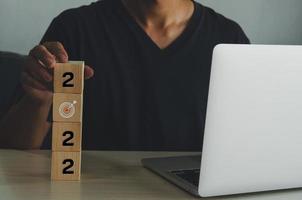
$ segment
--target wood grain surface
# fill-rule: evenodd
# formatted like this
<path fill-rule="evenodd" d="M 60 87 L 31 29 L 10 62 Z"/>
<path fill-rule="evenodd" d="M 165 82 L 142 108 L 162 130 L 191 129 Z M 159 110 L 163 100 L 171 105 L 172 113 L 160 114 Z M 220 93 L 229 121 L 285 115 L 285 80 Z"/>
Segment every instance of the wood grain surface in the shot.
<path fill-rule="evenodd" d="M 197 153 L 158 152 L 126 152 L 82 151 L 82 174 L 81 181 L 68 181 L 56 182 L 50 180 L 51 155 L 51 151 L 28 151 L 0 150 L 0 199 L 7 200 L 92 200 L 160 200 L 164 199 L 175 200 L 181 200 L 200 199 L 190 195 L 172 184 L 142 167 L 140 162 L 142 158 L 189 155 Z M 302 190 L 289 190 L 287 191 L 269 192 L 263 193 L 213 198 L 209 198 L 209 200 L 298 200 L 302 199 Z"/>

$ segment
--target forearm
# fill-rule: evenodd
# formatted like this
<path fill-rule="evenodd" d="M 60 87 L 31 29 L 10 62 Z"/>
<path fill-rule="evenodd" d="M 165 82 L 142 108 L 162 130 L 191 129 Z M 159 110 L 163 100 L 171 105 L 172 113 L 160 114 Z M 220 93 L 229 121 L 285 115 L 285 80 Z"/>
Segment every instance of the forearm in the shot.
<path fill-rule="evenodd" d="M 45 137 L 51 125 L 47 120 L 48 115 L 51 105 L 51 99 L 47 102 L 41 103 L 34 103 L 34 101 L 25 95 L 18 103 L 14 105 L 6 115 L 1 119 L 0 124 L 0 148 L 6 148 L 29 149 L 35 149 L 40 148 Z"/>

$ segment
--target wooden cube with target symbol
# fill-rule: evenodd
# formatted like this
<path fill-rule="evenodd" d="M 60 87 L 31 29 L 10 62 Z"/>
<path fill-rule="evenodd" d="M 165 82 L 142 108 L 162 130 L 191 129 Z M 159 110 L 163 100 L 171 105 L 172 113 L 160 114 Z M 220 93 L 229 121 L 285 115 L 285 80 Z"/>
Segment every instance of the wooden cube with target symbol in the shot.
<path fill-rule="evenodd" d="M 82 94 L 78 94 L 58 93 L 54 93 L 53 98 L 53 121 L 56 122 L 82 122 L 82 99 L 83 95 Z"/>

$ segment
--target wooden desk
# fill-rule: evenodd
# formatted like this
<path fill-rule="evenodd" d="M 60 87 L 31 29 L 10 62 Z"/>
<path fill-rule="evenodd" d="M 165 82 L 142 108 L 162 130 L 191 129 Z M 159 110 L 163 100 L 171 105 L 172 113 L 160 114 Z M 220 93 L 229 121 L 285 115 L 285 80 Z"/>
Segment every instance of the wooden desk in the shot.
<path fill-rule="evenodd" d="M 162 153 L 140 152 L 108 152 L 84 151 L 82 155 L 82 180 L 79 182 L 50 182 L 50 151 L 28 151 L 0 150 L 0 199 L 7 200 L 49 200 L 78 200 L 82 199 L 89 200 L 115 199 L 128 200 L 136 200 L 134 199 L 146 200 L 171 199 L 175 200 L 188 199 L 199 199 L 190 195 L 142 167 L 140 162 L 141 158 L 149 157 L 166 156 L 188 155 L 188 153 Z M 293 199 L 298 200 L 302 199 L 302 190 L 289 190 L 291 191 L 274 192 L 248 195 L 244 195 L 215 198 L 210 198 L 213 200 L 217 199 L 254 200 L 276 200 L 280 199 L 288 200 Z"/>

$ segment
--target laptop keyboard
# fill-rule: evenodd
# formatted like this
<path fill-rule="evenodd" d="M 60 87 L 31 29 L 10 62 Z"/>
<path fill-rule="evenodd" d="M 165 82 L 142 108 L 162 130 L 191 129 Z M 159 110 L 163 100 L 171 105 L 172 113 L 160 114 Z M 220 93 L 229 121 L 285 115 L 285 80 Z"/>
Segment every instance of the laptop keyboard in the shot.
<path fill-rule="evenodd" d="M 170 173 L 174 174 L 175 175 L 197 187 L 198 187 L 199 181 L 199 179 L 200 169 L 192 169 L 190 170 L 185 170 L 171 171 Z"/>

